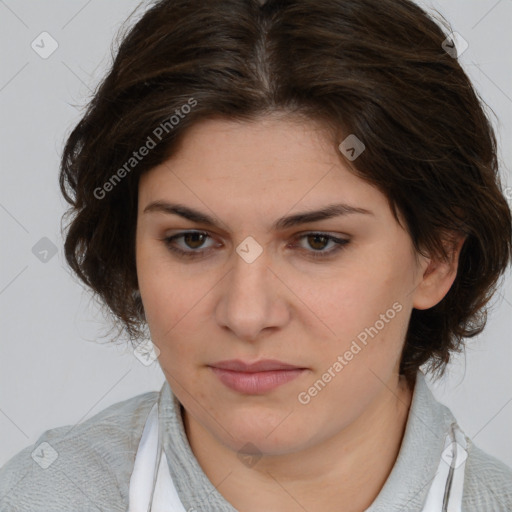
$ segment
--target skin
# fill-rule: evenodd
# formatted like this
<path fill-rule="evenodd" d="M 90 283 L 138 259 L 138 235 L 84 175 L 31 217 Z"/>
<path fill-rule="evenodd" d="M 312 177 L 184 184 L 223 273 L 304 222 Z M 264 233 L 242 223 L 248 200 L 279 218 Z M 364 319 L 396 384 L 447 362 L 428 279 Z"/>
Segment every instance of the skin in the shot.
<path fill-rule="evenodd" d="M 171 158 L 142 176 L 139 185 L 136 256 L 139 287 L 153 343 L 159 348 L 159 364 L 183 408 L 184 425 L 193 452 L 208 478 L 238 511 L 340 511 L 361 511 L 371 505 L 390 473 L 400 448 L 413 392 L 397 371 L 411 310 L 431 308 L 443 298 L 455 279 L 462 239 L 455 244 L 451 260 L 443 263 L 415 253 L 409 234 L 395 221 L 384 194 L 353 174 L 320 125 L 275 115 L 244 123 L 218 119 L 195 123 Z M 269 358 L 307 368 L 299 377 L 267 393 L 252 396 L 228 389 L 207 366 L 218 361 L 238 358 L 249 362 Z M 299 403 L 298 394 L 308 390 L 350 347 L 356 336 L 375 323 L 397 302 L 402 308 L 307 404 Z M 276 231 L 268 228 L 280 217 L 341 202 L 369 210 L 373 214 L 349 214 Z M 159 211 L 143 211 L 153 201 L 179 203 L 214 217 L 218 223 L 215 228 Z M 173 246 L 203 255 L 195 259 L 179 258 L 162 239 L 189 229 L 208 234 L 204 239 L 181 237 Z M 328 253 L 336 243 L 303 235 L 318 232 L 349 240 L 339 251 L 322 259 L 312 259 L 312 252 Z M 264 251 L 250 264 L 235 250 L 250 235 Z M 244 463 L 238 455 L 247 442 L 256 447 L 256 463 Z"/>

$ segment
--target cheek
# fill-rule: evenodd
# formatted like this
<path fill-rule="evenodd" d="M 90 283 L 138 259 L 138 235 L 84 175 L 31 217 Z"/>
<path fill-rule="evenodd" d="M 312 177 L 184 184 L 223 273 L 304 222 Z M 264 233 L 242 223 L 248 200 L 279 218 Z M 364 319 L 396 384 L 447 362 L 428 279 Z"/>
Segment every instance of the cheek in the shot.
<path fill-rule="evenodd" d="M 362 385 L 364 379 L 369 377 L 375 380 L 370 371 L 378 375 L 387 376 L 395 366 L 400 357 L 408 322 L 408 312 L 410 308 L 408 301 L 409 282 L 404 278 L 407 262 L 403 259 L 399 266 L 392 260 L 385 261 L 381 260 L 379 269 L 375 261 L 371 271 L 366 270 L 363 264 L 343 275 L 337 275 L 336 279 L 310 294 L 309 300 L 322 321 L 316 324 L 329 326 L 329 331 L 322 327 L 322 332 L 328 333 L 318 341 L 316 354 L 317 370 L 321 375 L 330 369 L 337 375 L 336 381 L 342 386 L 351 387 L 355 381 Z M 337 356 L 341 356 L 343 360 L 340 364 Z M 332 368 L 337 361 L 337 370 Z M 333 384 L 333 390 L 339 386 Z M 343 366 L 342 372 L 339 365 Z"/>
<path fill-rule="evenodd" d="M 300 390 L 302 401 L 296 397 L 298 411 L 302 410 L 310 418 L 318 418 L 319 422 L 332 421 L 331 428 L 335 430 L 341 426 L 348 425 L 365 410 L 368 405 L 383 388 L 383 382 L 388 382 L 399 361 L 407 323 L 407 310 L 397 301 L 386 307 L 386 301 L 376 300 L 372 303 L 369 298 L 365 308 L 353 306 L 353 315 L 340 313 L 335 331 L 339 334 L 335 340 L 331 337 L 314 354 L 315 366 L 314 373 Z"/>
<path fill-rule="evenodd" d="M 162 366 L 169 370 L 173 369 L 173 373 L 180 369 L 175 365 L 176 361 L 185 361 L 201 351 L 201 347 L 197 347 L 193 340 L 205 339 L 204 331 L 211 332 L 211 328 L 207 325 L 212 322 L 212 316 L 206 311 L 209 292 L 213 286 L 206 276 L 193 277 L 189 275 L 185 275 L 167 261 L 156 258 L 144 258 L 141 250 L 141 257 L 137 265 L 139 286 L 147 322 L 153 343 L 159 348 Z"/>
<path fill-rule="evenodd" d="M 390 273 L 386 275 L 380 275 L 378 279 L 361 269 L 338 275 L 321 286 L 304 291 L 307 304 L 315 314 L 315 318 L 328 328 L 326 340 L 333 339 L 346 340 L 354 338 L 361 332 L 375 324 L 385 312 L 391 309 L 389 316 L 395 318 L 393 304 L 401 299 L 400 287 L 396 280 L 395 276 Z M 382 331 L 381 326 L 379 321 L 378 329 Z"/>
<path fill-rule="evenodd" d="M 160 255 L 161 248 L 150 247 L 155 244 L 146 244 L 140 243 L 137 247 L 137 254 L 136 261 L 138 282 L 147 322 L 154 342 L 159 347 L 161 338 L 166 333 L 170 334 L 178 323 L 180 318 L 185 314 L 183 310 L 187 309 L 187 297 L 188 289 L 181 284 L 179 276 Z"/>
<path fill-rule="evenodd" d="M 169 279 L 160 276 L 140 281 L 141 295 L 148 325 L 154 342 L 158 345 L 162 345 L 169 340 L 187 339 L 194 335 L 194 331 L 200 328 L 201 322 L 198 317 L 199 303 L 204 293 L 204 288 L 197 289 L 187 284 L 182 284 L 179 278 Z"/>

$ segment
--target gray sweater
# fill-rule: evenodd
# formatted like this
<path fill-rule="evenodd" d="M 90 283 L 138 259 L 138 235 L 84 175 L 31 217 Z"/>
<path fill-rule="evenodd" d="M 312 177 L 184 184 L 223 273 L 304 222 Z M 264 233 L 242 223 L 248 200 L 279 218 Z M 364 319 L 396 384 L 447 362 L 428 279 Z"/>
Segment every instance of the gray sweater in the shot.
<path fill-rule="evenodd" d="M 147 416 L 154 403 L 158 401 L 160 426 L 164 429 L 164 447 L 172 477 L 185 510 L 225 512 L 236 512 L 235 508 L 227 502 L 208 479 L 192 452 L 185 433 L 179 404 L 168 383 L 164 382 L 160 391 L 147 392 L 111 406 L 79 425 L 54 428 L 43 433 L 35 444 L 24 449 L 7 462 L 0 470 L 0 512 L 126 511 L 128 506 L 128 492 L 135 456 Z M 428 387 L 423 375 L 419 371 L 405 433 L 397 460 L 385 484 L 367 512 L 413 512 L 421 510 L 443 452 L 445 436 L 455 419 L 449 409 L 436 401 Z M 468 456 L 466 463 L 462 512 L 512 512 L 512 470 L 495 458 L 483 452 L 466 435 Z"/>

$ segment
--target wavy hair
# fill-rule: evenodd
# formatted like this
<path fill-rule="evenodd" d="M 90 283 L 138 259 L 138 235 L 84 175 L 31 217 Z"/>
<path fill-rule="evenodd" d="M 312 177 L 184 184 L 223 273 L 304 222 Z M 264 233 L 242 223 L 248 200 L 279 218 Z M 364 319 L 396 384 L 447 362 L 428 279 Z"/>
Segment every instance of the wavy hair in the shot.
<path fill-rule="evenodd" d="M 284 112 L 321 122 L 332 130 L 334 145 L 354 133 L 367 148 L 354 162 L 346 161 L 353 172 L 385 193 L 397 220 L 400 211 L 417 252 L 444 258 L 446 234 L 454 231 L 465 236 L 455 281 L 443 300 L 428 310 L 412 310 L 399 370 L 411 380 L 420 366 L 428 362 L 430 371 L 442 375 L 452 352 L 463 350 L 463 339 L 479 335 L 486 323 L 486 308 L 511 258 L 512 216 L 499 179 L 496 139 L 482 102 L 456 57 L 444 49 L 453 45 L 439 23 L 413 2 L 406 0 L 267 0 L 163 0 L 151 3 L 134 26 L 122 34 L 112 65 L 92 96 L 83 116 L 66 141 L 61 160 L 60 187 L 70 207 L 64 216 L 71 217 L 65 239 L 65 256 L 74 273 L 94 292 L 131 340 L 140 338 L 145 322 L 137 281 L 134 249 L 139 176 L 170 157 L 189 127 L 200 120 L 215 117 L 249 121 L 274 112 Z M 148 144 L 148 136 L 157 144 L 143 157 L 134 162 L 134 152 Z"/>

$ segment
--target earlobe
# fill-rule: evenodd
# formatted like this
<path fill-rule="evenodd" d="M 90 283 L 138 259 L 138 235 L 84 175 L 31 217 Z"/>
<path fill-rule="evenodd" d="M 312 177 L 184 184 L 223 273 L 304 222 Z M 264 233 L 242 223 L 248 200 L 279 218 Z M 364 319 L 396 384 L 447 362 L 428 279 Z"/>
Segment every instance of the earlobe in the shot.
<path fill-rule="evenodd" d="M 458 236 L 451 240 L 447 260 L 442 260 L 433 258 L 426 260 L 427 265 L 424 269 L 414 294 L 413 307 L 420 310 L 428 309 L 439 303 L 447 294 L 456 278 L 460 253 L 466 236 Z"/>

